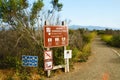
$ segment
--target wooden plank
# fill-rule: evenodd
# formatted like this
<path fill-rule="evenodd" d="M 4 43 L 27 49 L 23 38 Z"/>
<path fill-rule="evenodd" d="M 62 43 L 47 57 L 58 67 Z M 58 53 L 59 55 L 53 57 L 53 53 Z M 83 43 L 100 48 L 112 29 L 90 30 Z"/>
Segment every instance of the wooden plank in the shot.
<path fill-rule="evenodd" d="M 65 65 L 60 65 L 56 66 L 53 66 L 53 69 L 52 70 L 60 69 L 61 68 L 65 68 Z"/>

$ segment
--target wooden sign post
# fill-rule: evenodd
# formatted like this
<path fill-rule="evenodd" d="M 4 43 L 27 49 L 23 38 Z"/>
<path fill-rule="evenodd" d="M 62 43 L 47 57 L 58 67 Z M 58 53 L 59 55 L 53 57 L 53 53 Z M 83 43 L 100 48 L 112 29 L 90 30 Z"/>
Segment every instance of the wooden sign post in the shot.
<path fill-rule="evenodd" d="M 48 70 L 47 71 L 47 76 L 50 77 L 50 72 L 52 71 Z M 47 21 L 45 21 L 45 25 L 48 25 Z M 49 49 L 51 48 L 47 48 L 47 51 L 51 50 Z M 44 37 L 44 39 L 45 39 L 45 38 Z M 45 63 L 44 64 L 45 66 Z"/>
<path fill-rule="evenodd" d="M 65 58 L 65 72 L 69 72 L 69 59 L 67 58 Z M 62 26 L 65 26 L 65 22 L 63 20 L 62 22 Z M 64 46 L 64 52 L 66 50 L 66 46 Z"/>
<path fill-rule="evenodd" d="M 47 76 L 50 77 L 50 70 L 47 71 Z M 49 49 L 51 48 L 47 48 L 47 51 L 51 50 Z"/>
<path fill-rule="evenodd" d="M 65 69 L 66 67 L 65 72 L 69 72 L 69 58 L 72 58 L 72 50 L 64 50 L 64 55 L 65 63 L 66 63 L 65 66 L 66 66 Z"/>
<path fill-rule="evenodd" d="M 64 24 L 66 23 L 62 22 L 62 26 L 58 26 L 58 25 L 55 26 L 47 25 L 47 22 L 45 22 L 44 31 L 44 47 L 47 48 L 47 51 L 50 51 L 50 48 L 55 47 L 59 47 L 64 46 L 64 50 L 66 50 L 66 46 L 68 45 L 68 27 Z M 65 62 L 64 69 L 65 67 L 65 72 L 69 72 L 69 59 L 67 58 L 65 58 Z M 49 63 L 50 67 L 45 69 L 46 71 L 47 69 L 47 76 L 50 77 L 50 70 L 52 69 L 51 65 L 52 66 L 51 60 L 53 59 L 49 59 L 46 61 L 50 61 L 50 62 L 49 62 Z M 58 65 L 60 66 L 54 66 L 53 69 L 57 69 L 63 67 L 63 65 Z M 45 62 L 46 60 L 44 60 L 44 64 L 46 67 Z"/>

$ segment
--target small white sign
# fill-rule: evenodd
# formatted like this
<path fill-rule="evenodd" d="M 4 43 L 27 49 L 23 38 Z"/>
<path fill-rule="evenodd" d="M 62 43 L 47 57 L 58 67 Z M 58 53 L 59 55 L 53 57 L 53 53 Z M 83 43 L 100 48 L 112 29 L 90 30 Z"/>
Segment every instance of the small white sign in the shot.
<path fill-rule="evenodd" d="M 50 59 L 50 61 L 45 61 L 44 64 L 44 69 L 45 71 L 50 70 L 53 68 L 53 63 Z"/>
<path fill-rule="evenodd" d="M 64 50 L 64 57 L 65 59 L 70 58 L 72 58 L 72 50 Z"/>
<path fill-rule="evenodd" d="M 44 51 L 44 57 L 45 61 L 47 59 L 52 59 L 52 51 Z"/>

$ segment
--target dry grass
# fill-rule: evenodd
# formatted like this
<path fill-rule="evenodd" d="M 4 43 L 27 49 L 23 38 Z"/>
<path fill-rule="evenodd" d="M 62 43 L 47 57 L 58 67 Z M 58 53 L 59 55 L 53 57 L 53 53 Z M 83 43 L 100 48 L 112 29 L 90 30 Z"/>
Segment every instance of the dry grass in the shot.
<path fill-rule="evenodd" d="M 14 76 L 14 74 L 15 74 L 13 70 L 10 70 L 6 69 L 4 70 L 0 70 L 0 80 L 5 80 L 9 78 Z"/>
<path fill-rule="evenodd" d="M 0 70 L 0 80 L 21 80 L 20 75 L 19 77 L 19 73 L 17 74 L 14 70 L 6 69 L 7 70 L 3 69 L 5 70 Z M 38 80 L 43 78 L 37 73 L 35 72 L 33 73 L 31 73 L 30 79 L 33 80 Z"/>

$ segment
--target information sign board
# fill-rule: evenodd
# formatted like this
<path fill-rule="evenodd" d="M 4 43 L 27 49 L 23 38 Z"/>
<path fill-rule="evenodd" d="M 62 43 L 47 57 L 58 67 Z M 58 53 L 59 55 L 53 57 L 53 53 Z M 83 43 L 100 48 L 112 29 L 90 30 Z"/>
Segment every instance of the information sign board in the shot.
<path fill-rule="evenodd" d="M 44 26 L 44 47 L 48 48 L 53 47 L 67 46 L 68 44 L 68 28 L 65 26 Z"/>
<path fill-rule="evenodd" d="M 22 65 L 24 66 L 33 67 L 37 67 L 38 65 L 38 56 L 29 56 L 23 55 L 22 58 Z"/>

